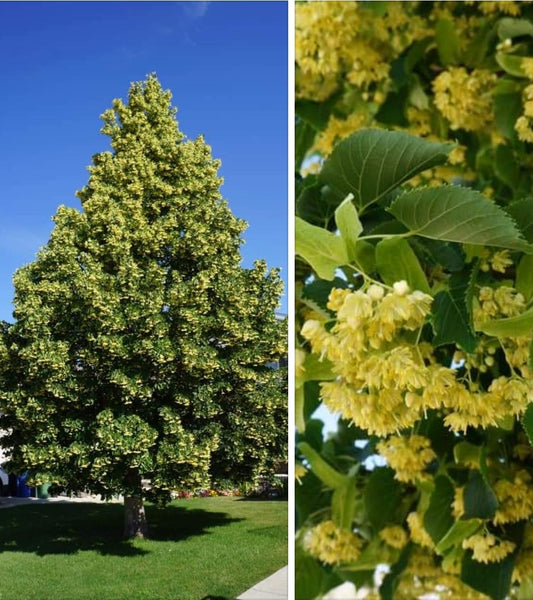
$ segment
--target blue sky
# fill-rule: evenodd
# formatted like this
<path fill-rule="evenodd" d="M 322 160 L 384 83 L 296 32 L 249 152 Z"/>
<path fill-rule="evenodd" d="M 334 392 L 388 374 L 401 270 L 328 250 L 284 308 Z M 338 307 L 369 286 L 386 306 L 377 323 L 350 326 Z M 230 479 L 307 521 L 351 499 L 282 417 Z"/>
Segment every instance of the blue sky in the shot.
<path fill-rule="evenodd" d="M 60 204 L 81 207 L 73 193 L 86 184 L 92 155 L 108 148 L 107 137 L 100 134 L 100 114 L 111 105 L 112 98 L 126 98 L 130 82 L 143 80 L 148 73 L 156 72 L 164 88 L 171 89 L 181 131 L 191 138 L 203 133 L 215 157 L 222 160 L 223 194 L 234 214 L 249 223 L 242 252 L 244 266 L 251 266 L 254 259 L 264 258 L 270 266 L 281 267 L 283 279 L 287 285 L 287 38 L 287 2 L 43 2 L 0 2 L 0 52 L 4 82 L 0 103 L 0 319 L 12 321 L 12 275 L 17 268 L 33 260 L 37 249 L 46 243 L 53 226 L 51 218 Z M 287 296 L 282 299 L 282 312 L 287 313 Z"/>

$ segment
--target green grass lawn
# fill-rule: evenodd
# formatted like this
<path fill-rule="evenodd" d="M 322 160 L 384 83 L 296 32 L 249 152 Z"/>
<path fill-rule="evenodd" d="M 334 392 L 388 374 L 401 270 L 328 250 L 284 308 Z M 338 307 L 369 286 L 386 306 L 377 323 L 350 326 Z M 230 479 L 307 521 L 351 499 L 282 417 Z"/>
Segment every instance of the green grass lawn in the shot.
<path fill-rule="evenodd" d="M 157 600 L 192 600 L 234 598 L 287 563 L 287 501 L 255 501 L 236 498 L 215 497 L 173 501 L 167 508 L 147 507 L 147 515 L 151 531 L 151 539 L 127 541 L 121 539 L 123 523 L 123 506 L 115 504 L 31 504 L 0 510 L 0 600 Z"/>

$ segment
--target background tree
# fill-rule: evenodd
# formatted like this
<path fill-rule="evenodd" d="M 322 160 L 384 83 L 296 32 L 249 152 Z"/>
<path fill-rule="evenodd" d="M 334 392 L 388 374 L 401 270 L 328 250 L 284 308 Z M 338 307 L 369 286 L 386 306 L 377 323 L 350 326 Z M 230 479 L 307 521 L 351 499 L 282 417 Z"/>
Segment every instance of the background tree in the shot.
<path fill-rule="evenodd" d="M 103 115 L 103 133 L 110 137 L 112 150 L 94 155 L 88 185 L 78 192 L 83 211 L 61 206 L 54 217 L 55 227 L 48 243 L 33 262 L 15 273 L 15 323 L 4 333 L 2 351 L 2 429 L 9 431 L 2 441 L 12 454 L 11 469 L 30 469 L 33 483 L 51 481 L 69 490 L 89 490 L 107 497 L 121 492 L 125 498 L 125 536 L 147 535 L 143 497 L 165 502 L 173 488 L 207 486 L 212 475 L 235 479 L 250 477 L 271 460 L 270 451 L 282 452 L 286 432 L 275 422 L 287 403 L 280 387 L 271 385 L 272 374 L 266 363 L 277 360 L 285 351 L 285 324 L 274 317 L 281 291 L 279 275 L 259 260 L 251 270 L 240 267 L 240 246 L 246 223 L 234 217 L 219 192 L 218 164 L 202 138 L 187 141 L 177 127 L 170 91 L 163 91 L 155 75 L 131 85 L 127 105 L 118 99 Z"/>

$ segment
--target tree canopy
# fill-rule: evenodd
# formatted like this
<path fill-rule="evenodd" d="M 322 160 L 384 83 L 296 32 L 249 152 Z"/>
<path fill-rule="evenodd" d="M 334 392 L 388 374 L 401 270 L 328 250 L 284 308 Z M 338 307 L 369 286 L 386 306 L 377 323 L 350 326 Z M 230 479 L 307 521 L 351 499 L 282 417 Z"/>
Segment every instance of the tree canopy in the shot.
<path fill-rule="evenodd" d="M 49 242 L 39 252 L 35 261 L 15 273 L 15 323 L 4 328 L 1 350 L 1 426 L 7 433 L 1 443 L 10 450 L 12 469 L 29 469 L 34 483 L 49 481 L 71 490 L 87 490 L 107 496 L 121 492 L 126 498 L 168 500 L 171 489 L 206 486 L 211 478 L 247 479 L 285 453 L 286 405 L 282 375 L 267 366 L 285 353 L 285 323 L 275 316 L 282 287 L 278 272 L 258 260 L 252 268 L 242 268 L 240 250 L 245 223 L 233 215 L 220 193 L 219 165 L 202 137 L 189 141 L 179 130 L 169 91 L 164 91 L 154 74 L 145 81 L 131 84 L 127 104 L 118 99 L 103 115 L 103 133 L 110 138 L 112 150 L 93 155 L 88 184 L 77 193 L 83 210 L 59 206 Z"/>

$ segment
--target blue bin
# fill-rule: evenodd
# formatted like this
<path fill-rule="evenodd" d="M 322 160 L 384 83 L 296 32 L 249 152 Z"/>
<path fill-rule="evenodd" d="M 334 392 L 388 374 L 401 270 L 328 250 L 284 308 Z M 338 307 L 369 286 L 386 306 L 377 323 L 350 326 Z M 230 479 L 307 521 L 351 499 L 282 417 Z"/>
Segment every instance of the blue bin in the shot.
<path fill-rule="evenodd" d="M 17 477 L 17 497 L 27 498 L 31 496 L 31 488 L 25 484 L 28 476 L 28 472 L 27 472 Z"/>

